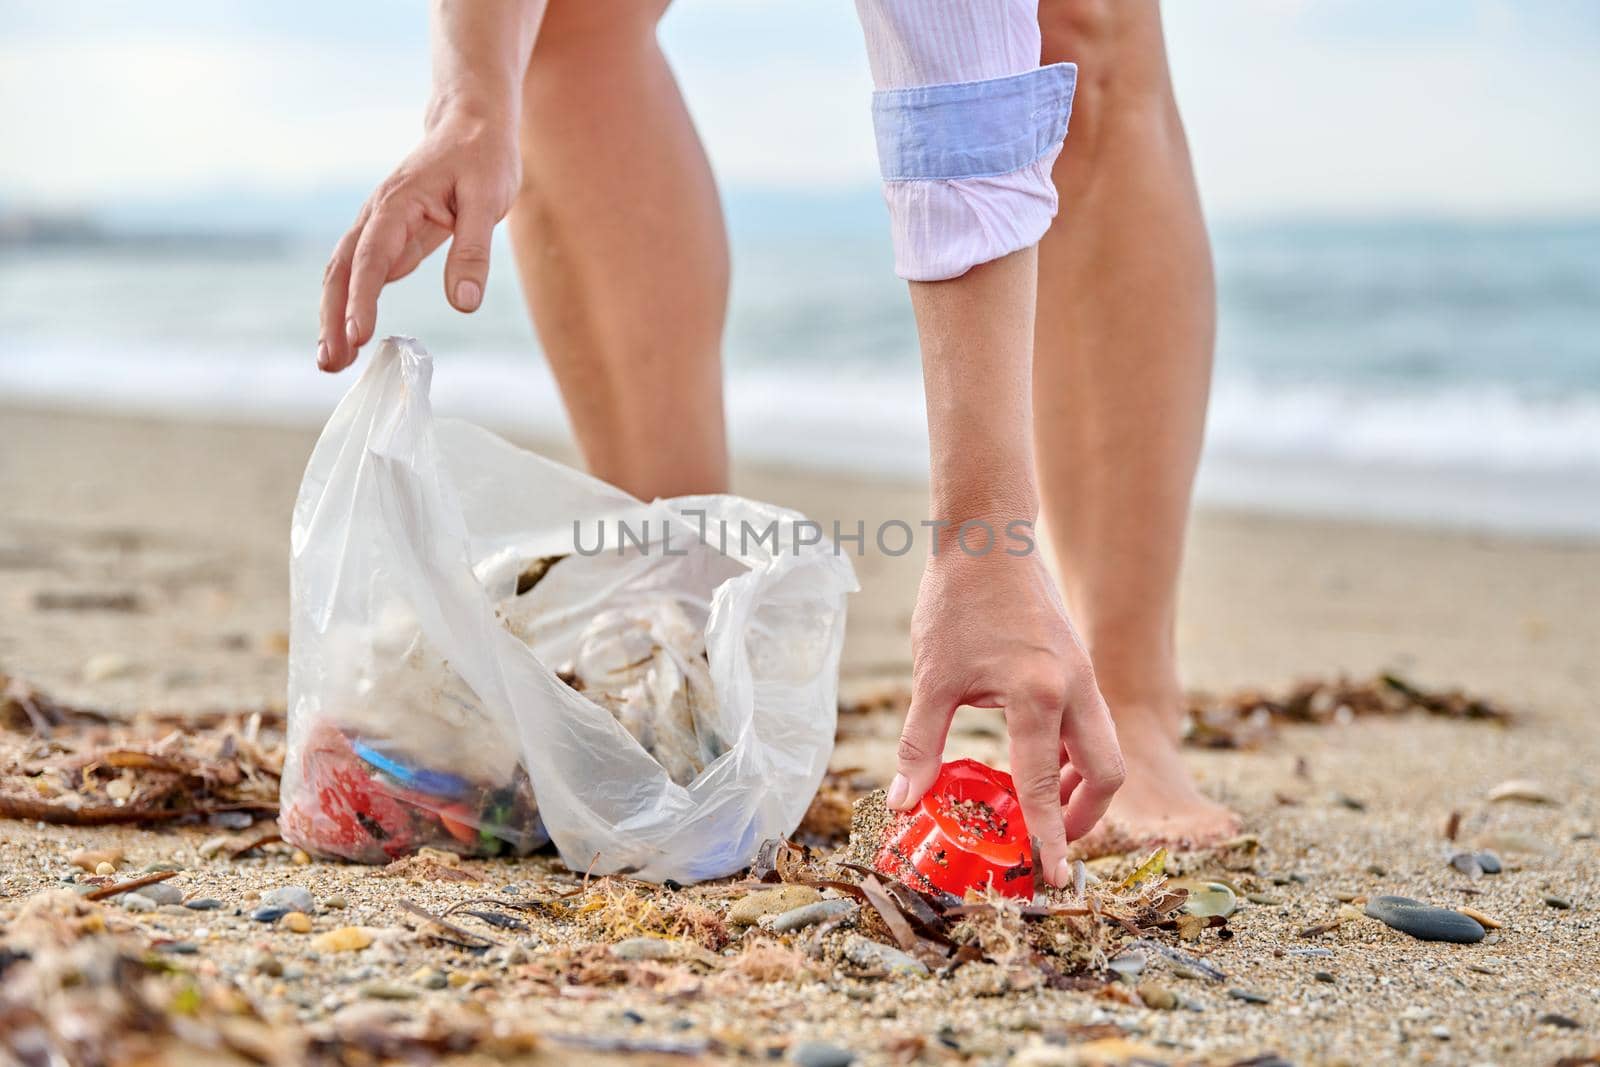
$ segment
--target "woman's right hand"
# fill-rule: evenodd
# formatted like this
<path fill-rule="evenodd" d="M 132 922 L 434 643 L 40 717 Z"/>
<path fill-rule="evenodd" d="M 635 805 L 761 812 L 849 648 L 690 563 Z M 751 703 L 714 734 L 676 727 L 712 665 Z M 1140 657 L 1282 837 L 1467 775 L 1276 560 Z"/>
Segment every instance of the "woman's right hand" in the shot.
<path fill-rule="evenodd" d="M 432 107 L 423 140 L 367 200 L 353 226 L 339 242 L 326 269 L 323 284 L 317 364 L 330 374 L 348 367 L 375 332 L 378 296 L 383 286 L 409 273 L 448 238 L 452 239 L 444 270 L 446 299 L 459 311 L 472 312 L 480 305 L 485 290 L 493 228 L 508 213 L 521 181 L 515 110 L 509 103 L 484 107 L 449 100 Z"/>

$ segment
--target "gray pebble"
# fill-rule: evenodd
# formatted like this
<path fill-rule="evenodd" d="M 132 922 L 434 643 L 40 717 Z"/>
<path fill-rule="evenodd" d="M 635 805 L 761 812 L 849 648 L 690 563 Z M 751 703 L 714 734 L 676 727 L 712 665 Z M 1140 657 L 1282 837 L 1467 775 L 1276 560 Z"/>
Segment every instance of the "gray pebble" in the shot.
<path fill-rule="evenodd" d="M 252 911 L 250 917 L 255 921 L 265 923 L 272 923 L 277 921 L 293 909 L 280 906 L 263 906 Z"/>
<path fill-rule="evenodd" d="M 849 1067 L 856 1059 L 855 1053 L 847 1049 L 821 1041 L 803 1041 L 790 1048 L 788 1057 L 791 1061 L 804 1067 Z"/>
<path fill-rule="evenodd" d="M 282 907 L 288 911 L 297 911 L 308 914 L 313 913 L 315 905 L 314 899 L 310 891 L 300 886 L 291 885 L 276 888 L 264 894 L 261 901 L 264 906 Z"/>
<path fill-rule="evenodd" d="M 1547 906 L 1561 910 L 1568 910 L 1572 908 L 1571 902 L 1565 898 L 1553 895 L 1547 895 L 1541 898 Z"/>
<path fill-rule="evenodd" d="M 220 909 L 223 905 L 221 901 L 214 898 L 196 898 L 185 902 L 184 906 L 189 909 L 199 911 L 207 911 Z"/>
<path fill-rule="evenodd" d="M 1495 853 L 1488 851 L 1483 851 L 1476 854 L 1476 859 L 1481 870 L 1486 874 L 1500 874 L 1503 868 L 1501 860 Z"/>
<path fill-rule="evenodd" d="M 257 973 L 273 977 L 284 975 L 284 965 L 271 953 L 261 949 L 250 956 L 250 966 Z"/>
<path fill-rule="evenodd" d="M 157 882 L 129 892 L 146 898 L 159 905 L 180 904 L 183 897 L 183 891 L 166 882 Z"/>
<path fill-rule="evenodd" d="M 1314 979 L 1319 982 L 1330 984 L 1336 983 L 1336 977 L 1332 973 L 1325 971 L 1316 971 L 1313 975 Z"/>
<path fill-rule="evenodd" d="M 208 817 L 208 821 L 211 825 L 233 830 L 243 830 L 254 824 L 254 817 L 246 812 L 227 811 L 213 813 Z"/>
<path fill-rule="evenodd" d="M 617 943 L 611 946 L 611 954 L 620 959 L 637 961 L 642 960 L 665 960 L 678 958 L 680 947 L 673 941 L 652 937 L 635 937 Z"/>
<path fill-rule="evenodd" d="M 770 927 L 773 932 L 781 934 L 790 933 L 835 917 L 853 913 L 859 909 L 855 902 L 843 898 L 825 900 L 805 905 L 780 913 L 770 919 Z"/>
<path fill-rule="evenodd" d="M 1579 1029 L 1580 1025 L 1576 1019 L 1556 1013 L 1544 1013 L 1537 1019 L 1540 1024 L 1552 1026 L 1561 1029 Z"/>
<path fill-rule="evenodd" d="M 857 936 L 850 939 L 845 946 L 844 954 L 849 961 L 863 968 L 881 969 L 892 975 L 913 976 L 926 976 L 930 971 L 921 961 L 898 949 Z"/>
<path fill-rule="evenodd" d="M 1146 966 L 1147 960 L 1144 954 L 1136 951 L 1128 951 L 1120 954 L 1108 962 L 1108 968 L 1113 972 L 1124 979 L 1131 981 L 1142 973 Z"/>
<path fill-rule="evenodd" d="M 375 981 L 362 986 L 358 991 L 364 998 L 387 1000 L 406 1000 L 415 999 L 418 995 L 417 991 L 411 987 L 389 982 Z"/>
<path fill-rule="evenodd" d="M 1269 1004 L 1271 998 L 1264 994 L 1240 988 L 1230 988 L 1227 992 L 1231 998 L 1253 1004 Z"/>
<path fill-rule="evenodd" d="M 197 954 L 199 950 L 195 943 L 186 941 L 177 941 L 164 943 L 157 946 L 158 951 L 165 953 L 189 955 Z"/>
<path fill-rule="evenodd" d="M 1485 931 L 1481 925 L 1469 917 L 1453 910 L 1435 907 L 1405 897 L 1385 895 L 1373 898 L 1366 906 L 1365 914 L 1382 922 L 1394 929 L 1421 940 L 1461 943 L 1475 943 L 1483 939 Z"/>
<path fill-rule="evenodd" d="M 149 898 L 140 894 L 129 892 L 122 895 L 120 899 L 122 907 L 130 911 L 143 912 L 154 912 L 157 906 L 155 902 Z"/>
<path fill-rule="evenodd" d="M 1449 865 L 1459 872 L 1473 879 L 1480 877 L 1485 873 L 1479 862 L 1477 856 L 1471 853 L 1461 852 L 1452 856 Z"/>

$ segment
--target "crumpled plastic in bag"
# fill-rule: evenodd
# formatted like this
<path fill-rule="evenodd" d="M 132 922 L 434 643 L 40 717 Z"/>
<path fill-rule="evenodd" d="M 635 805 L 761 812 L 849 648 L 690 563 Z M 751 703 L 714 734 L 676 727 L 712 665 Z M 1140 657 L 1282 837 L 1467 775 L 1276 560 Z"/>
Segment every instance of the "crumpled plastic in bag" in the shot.
<path fill-rule="evenodd" d="M 293 523 L 289 751 L 283 776 L 282 819 L 285 837 L 311 851 L 377 863 L 430 843 L 472 852 L 527 851 L 549 837 L 572 868 L 686 882 L 729 874 L 748 864 L 761 840 L 790 833 L 805 812 L 831 754 L 847 594 L 857 588 L 848 558 L 796 535 L 797 513 L 729 495 L 642 502 L 603 482 L 518 448 L 469 423 L 434 418 L 428 398 L 432 361 L 414 340 L 388 338 L 330 419 L 306 468 Z M 578 534 L 623 524 L 637 535 L 623 547 L 615 537 L 600 551 L 581 551 Z"/>

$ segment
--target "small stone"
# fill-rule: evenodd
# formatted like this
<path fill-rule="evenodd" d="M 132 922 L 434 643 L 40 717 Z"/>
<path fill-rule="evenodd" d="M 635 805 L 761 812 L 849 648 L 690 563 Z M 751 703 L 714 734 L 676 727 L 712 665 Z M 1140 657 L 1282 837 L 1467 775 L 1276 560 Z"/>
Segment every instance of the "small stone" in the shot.
<path fill-rule="evenodd" d="M 115 874 L 116 868 L 111 862 L 101 862 L 94 868 L 94 873 L 99 876 L 109 876 Z"/>
<path fill-rule="evenodd" d="M 1558 803 L 1557 799 L 1544 789 L 1539 782 L 1529 779 L 1514 779 L 1503 782 L 1489 790 L 1486 798 L 1492 802 L 1518 802 L 1532 804 L 1553 805 Z"/>
<path fill-rule="evenodd" d="M 1538 1023 L 1562 1029 L 1580 1029 L 1580 1022 L 1570 1017 L 1556 1013 L 1545 1013 L 1538 1017 Z"/>
<path fill-rule="evenodd" d="M 291 859 L 294 864 L 300 866 L 308 866 L 312 861 L 310 855 L 302 849 L 296 849 L 292 854 Z"/>
<path fill-rule="evenodd" d="M 643 936 L 626 939 L 611 946 L 610 950 L 612 955 L 620 959 L 634 961 L 652 960 L 656 961 L 676 959 L 681 953 L 680 945 L 676 941 L 655 937 Z"/>
<path fill-rule="evenodd" d="M 1447 1041 L 1451 1040 L 1451 1034 L 1447 1027 L 1440 1025 L 1432 1028 L 1430 1033 L 1436 1040 Z"/>
<path fill-rule="evenodd" d="M 1480 851 L 1475 857 L 1479 867 L 1485 874 L 1492 875 L 1501 873 L 1503 869 L 1500 858 L 1494 853 L 1490 851 Z"/>
<path fill-rule="evenodd" d="M 1449 863 L 1452 868 L 1472 879 L 1479 878 L 1485 873 L 1474 853 L 1461 852 L 1451 856 Z"/>
<path fill-rule="evenodd" d="M 447 985 L 452 988 L 458 988 L 463 987 L 469 984 L 471 980 L 469 976 L 461 971 L 452 972 L 447 975 Z"/>
<path fill-rule="evenodd" d="M 858 910 L 858 906 L 852 901 L 840 898 L 820 901 L 802 906 L 774 915 L 762 922 L 774 932 L 781 934 L 791 933 L 836 917 L 851 914 Z"/>
<path fill-rule="evenodd" d="M 148 898 L 158 905 L 172 905 L 181 904 L 183 897 L 183 891 L 167 882 L 157 882 L 129 892 Z"/>
<path fill-rule="evenodd" d="M 155 873 L 171 871 L 176 872 L 184 869 L 183 865 L 171 861 L 163 860 L 157 860 L 145 864 L 140 870 L 144 873 Z"/>
<path fill-rule="evenodd" d="M 489 958 L 494 962 L 506 966 L 517 966 L 525 964 L 529 961 L 528 953 L 518 944 L 507 944 L 496 948 Z"/>
<path fill-rule="evenodd" d="M 81 671 L 84 682 L 92 683 L 106 681 L 132 673 L 135 666 L 134 661 L 127 656 L 116 652 L 105 652 L 89 657 L 82 666 Z"/>
<path fill-rule="evenodd" d="M 1504 925 L 1501 921 L 1490 916 L 1483 912 L 1469 906 L 1462 905 L 1455 908 L 1459 912 L 1473 919 L 1488 930 L 1500 929 Z"/>
<path fill-rule="evenodd" d="M 124 801 L 130 798 L 134 791 L 134 782 L 130 777 L 124 776 L 108 782 L 105 788 L 107 796 L 114 800 Z"/>
<path fill-rule="evenodd" d="M 788 1057 L 790 1061 L 803 1067 L 850 1067 L 856 1060 L 855 1052 L 823 1041 L 808 1040 L 797 1043 L 789 1048 Z"/>
<path fill-rule="evenodd" d="M 208 839 L 199 846 L 198 853 L 202 858 L 211 858 L 228 849 L 232 846 L 232 838 L 225 836 L 216 836 Z"/>
<path fill-rule="evenodd" d="M 409 976 L 409 981 L 417 985 L 430 990 L 442 989 L 447 986 L 447 979 L 444 973 L 430 966 L 421 966 Z"/>
<path fill-rule="evenodd" d="M 281 906 L 263 906 L 252 911 L 250 916 L 253 921 L 264 923 L 275 923 L 291 910 Z"/>
<path fill-rule="evenodd" d="M 395 983 L 380 981 L 373 981 L 362 985 L 358 991 L 361 996 L 369 999 L 392 1000 L 406 1000 L 415 999 L 418 995 L 417 991 L 413 988 Z"/>
<path fill-rule="evenodd" d="M 247 812 L 233 811 L 215 812 L 208 816 L 208 822 L 212 825 L 235 831 L 247 829 L 254 824 L 254 817 Z"/>
<path fill-rule="evenodd" d="M 73 853 L 68 857 L 70 863 L 86 871 L 94 873 L 101 864 L 109 863 L 114 867 L 124 858 L 121 849 L 98 849 L 96 850 L 80 850 Z"/>
<path fill-rule="evenodd" d="M 1572 903 L 1568 899 L 1555 895 L 1545 895 L 1540 899 L 1548 906 L 1560 910 L 1568 910 L 1573 907 Z"/>
<path fill-rule="evenodd" d="M 302 934 L 310 933 L 312 926 L 311 919 L 304 912 L 294 911 L 285 914 L 282 918 L 282 924 L 295 933 Z"/>
<path fill-rule="evenodd" d="M 1483 939 L 1486 930 L 1477 921 L 1454 910 L 1435 907 L 1405 897 L 1385 895 L 1374 898 L 1367 903 L 1364 914 L 1383 922 L 1394 929 L 1421 940 L 1461 943 L 1475 943 Z"/>
<path fill-rule="evenodd" d="M 280 960 L 269 951 L 259 950 L 250 955 L 249 964 L 252 970 L 259 974 L 274 977 L 283 976 L 284 968 Z"/>
<path fill-rule="evenodd" d="M 1336 976 L 1329 972 L 1320 970 L 1313 973 L 1313 979 L 1321 983 L 1332 984 L 1337 982 Z"/>
<path fill-rule="evenodd" d="M 1271 998 L 1265 994 L 1241 988 L 1230 988 L 1227 992 L 1231 998 L 1253 1004 L 1266 1004 L 1270 1003 Z"/>
<path fill-rule="evenodd" d="M 327 897 L 323 902 L 323 908 L 330 910 L 343 910 L 347 905 L 345 897 L 341 895 L 336 894 Z"/>
<path fill-rule="evenodd" d="M 1230 887 L 1221 883 L 1184 879 L 1175 879 L 1168 882 L 1169 887 L 1185 889 L 1189 894 L 1181 909 L 1190 915 L 1204 918 L 1230 915 L 1237 909 L 1237 897 Z"/>
<path fill-rule="evenodd" d="M 155 902 L 144 896 L 136 893 L 129 892 L 123 894 L 120 899 L 122 907 L 129 911 L 142 912 L 152 912 L 156 910 L 157 906 Z"/>
<path fill-rule="evenodd" d="M 315 909 L 314 899 L 310 891 L 300 886 L 290 885 L 276 888 L 266 893 L 262 898 L 262 905 L 282 907 L 290 911 L 309 913 Z"/>
<path fill-rule="evenodd" d="M 764 916 L 782 913 L 821 900 L 821 893 L 813 887 L 799 884 L 787 884 L 778 887 L 752 892 L 736 902 L 729 910 L 726 917 L 728 924 L 735 926 L 753 926 Z"/>
<path fill-rule="evenodd" d="M 1245 899 L 1251 903 L 1264 906 L 1281 906 L 1285 903 L 1283 899 L 1269 894 L 1255 893 L 1247 893 Z"/>
<path fill-rule="evenodd" d="M 352 926 L 339 928 L 321 934 L 312 940 L 310 948 L 318 952 L 334 952 L 357 951 L 364 949 L 372 943 L 372 935 L 365 928 Z"/>
<path fill-rule="evenodd" d="M 196 898 L 183 902 L 186 908 L 197 911 L 204 911 L 217 910 L 223 907 L 223 902 L 214 898 Z"/>
<path fill-rule="evenodd" d="M 198 947 L 195 943 L 187 941 L 174 941 L 164 943 L 157 946 L 158 951 L 173 954 L 193 955 L 198 953 Z"/>
<path fill-rule="evenodd" d="M 1137 986 L 1137 994 L 1146 1007 L 1156 1010 L 1170 1011 L 1178 1007 L 1178 997 L 1173 991 L 1157 984 L 1148 982 Z"/>
<path fill-rule="evenodd" d="M 1143 972 L 1147 964 L 1147 960 L 1144 954 L 1136 951 L 1128 951 L 1120 954 L 1108 962 L 1108 968 L 1123 979 L 1130 982 Z"/>
<path fill-rule="evenodd" d="M 847 960 L 862 968 L 883 970 L 891 975 L 924 977 L 930 973 L 925 964 L 901 950 L 860 937 L 855 935 L 846 943 L 844 954 Z"/>

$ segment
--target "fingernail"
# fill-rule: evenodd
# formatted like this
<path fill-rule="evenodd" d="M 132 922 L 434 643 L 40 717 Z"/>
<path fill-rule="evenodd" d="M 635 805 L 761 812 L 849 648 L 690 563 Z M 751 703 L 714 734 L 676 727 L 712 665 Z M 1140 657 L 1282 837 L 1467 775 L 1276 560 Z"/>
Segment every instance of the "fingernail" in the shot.
<path fill-rule="evenodd" d="M 1070 860 L 1063 858 L 1058 862 L 1052 884 L 1059 888 L 1064 888 L 1072 882 L 1072 865 Z"/>
<path fill-rule="evenodd" d="M 467 310 L 476 309 L 482 297 L 482 290 L 477 282 L 470 280 L 461 280 L 456 287 L 456 303 L 459 308 Z"/>
<path fill-rule="evenodd" d="M 357 345 L 360 334 L 360 330 L 357 321 L 354 317 L 349 317 L 346 322 L 345 327 L 346 338 L 352 346 Z"/>
<path fill-rule="evenodd" d="M 319 341 L 317 349 L 316 362 L 320 368 L 327 368 L 329 361 L 329 350 L 325 341 Z"/>
<path fill-rule="evenodd" d="M 890 785 L 887 796 L 887 804 L 890 808 L 899 809 L 905 804 L 909 793 L 910 785 L 908 780 L 905 776 L 897 774 Z"/>

